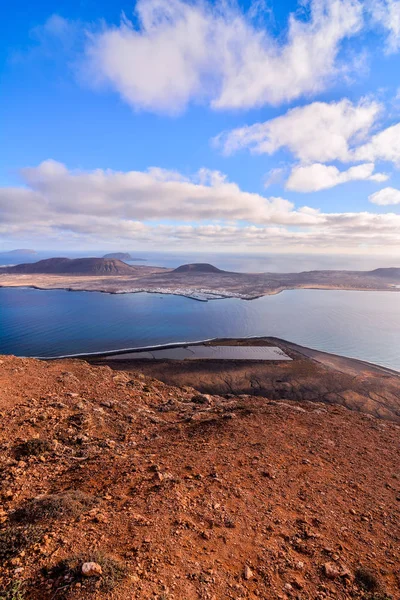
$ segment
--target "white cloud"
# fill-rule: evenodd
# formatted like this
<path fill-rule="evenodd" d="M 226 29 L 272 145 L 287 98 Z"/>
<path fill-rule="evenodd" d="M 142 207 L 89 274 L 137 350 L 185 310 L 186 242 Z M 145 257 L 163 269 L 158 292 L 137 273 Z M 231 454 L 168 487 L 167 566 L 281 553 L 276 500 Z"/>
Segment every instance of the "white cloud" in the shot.
<path fill-rule="evenodd" d="M 31 189 L 23 191 L 19 205 L 15 201 L 10 209 L 9 197 L 20 194 L 18 188 L 4 189 L 0 195 L 0 214 L 5 221 L 11 211 L 13 217 L 18 211 L 21 219 L 30 219 L 32 214 L 50 213 L 68 215 L 76 213 L 82 216 L 113 217 L 117 214 L 120 219 L 136 220 L 140 219 L 151 220 L 165 219 L 185 221 L 202 220 L 239 220 L 263 223 L 305 224 L 317 220 L 319 216 L 293 210 L 293 204 L 282 198 L 266 198 L 260 195 L 242 191 L 237 184 L 230 182 L 219 172 L 202 169 L 190 179 L 174 171 L 152 168 L 145 172 L 136 171 L 120 172 L 99 169 L 91 172 L 69 171 L 64 165 L 52 160 L 48 160 L 33 168 L 26 168 L 21 171 L 24 181 Z"/>
<path fill-rule="evenodd" d="M 119 93 L 133 108 L 159 112 L 174 113 L 182 111 L 190 101 L 206 101 L 216 109 L 248 108 L 266 104 L 278 104 L 320 91 L 349 68 L 349 61 L 339 64 L 337 59 L 343 40 L 358 33 L 363 26 L 363 8 L 360 0 L 309 0 L 307 19 L 290 14 L 286 36 L 274 37 L 257 25 L 255 3 L 246 14 L 233 2 L 198 0 L 138 0 L 136 7 L 137 27 L 125 18 L 119 27 L 106 26 L 91 35 L 86 50 L 85 78 L 98 84 L 106 84 Z"/>
<path fill-rule="evenodd" d="M 372 161 L 381 160 L 392 162 L 398 166 L 400 166 L 400 123 L 397 123 L 372 136 L 368 142 L 355 149 L 353 154 L 354 160 L 368 160 Z"/>
<path fill-rule="evenodd" d="M 377 182 L 382 182 L 388 180 L 388 175 L 381 173 L 374 173 L 374 163 L 366 163 L 352 167 L 345 171 L 339 171 L 338 167 L 314 163 L 315 164 L 304 166 L 297 166 L 293 168 L 285 186 L 287 190 L 302 192 L 313 192 L 330 188 L 342 183 L 357 180 L 371 180 Z"/>
<path fill-rule="evenodd" d="M 66 243 L 107 244 L 123 240 L 148 247 L 170 247 L 175 244 L 211 248 L 226 246 L 244 249 L 248 247 L 314 250 L 318 249 L 344 250 L 368 246 L 390 248 L 397 247 L 400 234 L 400 215 L 393 214 L 349 213 L 326 213 L 310 207 L 297 207 L 283 198 L 269 198 L 243 191 L 219 172 L 202 169 L 190 179 L 177 172 L 154 168 L 147 171 L 116 172 L 111 170 L 71 171 L 63 164 L 49 160 L 36 167 L 22 169 L 24 187 L 0 188 L 0 233 L 14 239 L 53 240 L 58 237 Z"/>
<path fill-rule="evenodd" d="M 125 221 L 152 220 L 165 220 L 187 222 L 198 220 L 230 221 L 237 220 L 255 223 L 270 223 L 306 225 L 316 223 L 319 218 L 317 211 L 294 210 L 293 204 L 282 198 L 266 198 L 261 195 L 242 191 L 237 184 L 228 181 L 222 173 L 201 168 L 192 178 L 185 177 L 179 173 L 158 168 L 152 168 L 145 172 L 137 171 L 122 172 L 98 169 L 90 172 L 80 171 L 69 171 L 63 164 L 48 159 L 38 166 L 22 169 L 21 173 L 27 188 L 0 188 L 0 217 L 3 222 L 40 220 L 45 222 L 47 218 L 65 224 L 68 220 L 72 223 L 71 215 L 80 215 L 79 227 L 85 227 L 85 218 L 118 218 Z"/>
<path fill-rule="evenodd" d="M 382 104 L 369 99 L 362 99 L 357 105 L 346 99 L 329 103 L 316 102 L 289 110 L 281 116 L 264 122 L 238 128 L 219 134 L 212 141 L 215 146 L 222 148 L 223 152 L 228 155 L 245 148 L 254 153 L 271 155 L 282 149 L 287 149 L 302 165 L 339 161 L 344 163 L 359 162 L 374 163 L 378 161 L 392 162 L 396 167 L 400 167 L 400 123 L 396 123 L 376 133 L 371 133 L 376 127 L 378 118 L 383 110 Z M 332 177 L 338 175 L 332 166 L 324 170 L 319 166 L 319 173 L 324 172 L 327 178 L 329 172 Z M 355 168 L 346 172 L 354 179 L 366 179 L 357 175 L 361 172 Z M 384 181 L 383 175 L 372 176 L 377 181 Z M 298 174 L 305 175 L 313 171 L 302 169 Z"/>
<path fill-rule="evenodd" d="M 266 174 L 266 175 L 264 179 L 264 187 L 266 188 L 270 186 L 271 185 L 277 184 L 282 182 L 284 178 L 286 169 L 283 167 L 277 167 L 272 169 Z"/>
<path fill-rule="evenodd" d="M 369 201 L 377 205 L 383 206 L 400 204 L 400 190 L 390 187 L 386 187 L 373 194 L 369 196 Z"/>
<path fill-rule="evenodd" d="M 369 7 L 373 20 L 387 30 L 388 34 L 386 45 L 386 49 L 388 53 L 397 52 L 400 48 L 400 4 L 399 0 L 369 0 Z"/>
<path fill-rule="evenodd" d="M 282 148 L 286 148 L 298 159 L 302 162 L 327 162 L 338 160 L 345 162 L 352 159 L 352 146 L 366 138 L 382 107 L 376 102 L 364 99 L 355 105 L 345 98 L 338 102 L 327 103 L 317 102 L 289 110 L 286 114 L 268 121 L 240 128 L 221 134 L 214 139 L 215 144 L 222 147 L 225 153 L 229 154 L 243 148 L 249 148 L 252 152 L 259 153 L 272 154 Z"/>

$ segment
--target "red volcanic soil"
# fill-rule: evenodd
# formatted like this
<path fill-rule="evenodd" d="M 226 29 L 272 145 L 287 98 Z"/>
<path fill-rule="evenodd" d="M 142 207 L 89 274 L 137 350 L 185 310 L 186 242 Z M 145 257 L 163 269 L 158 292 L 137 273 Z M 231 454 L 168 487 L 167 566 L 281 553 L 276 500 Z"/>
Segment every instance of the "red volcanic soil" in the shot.
<path fill-rule="evenodd" d="M 17 600 L 84 599 L 172 599 L 176 600 L 269 599 L 398 599 L 400 595 L 399 549 L 400 535 L 400 476 L 399 425 L 323 403 L 274 400 L 246 395 L 201 395 L 191 387 L 176 388 L 135 372 L 118 372 L 76 360 L 47 362 L 0 356 L 0 500 L 0 597 Z M 96 562 L 87 575 L 82 574 L 83 563 Z"/>

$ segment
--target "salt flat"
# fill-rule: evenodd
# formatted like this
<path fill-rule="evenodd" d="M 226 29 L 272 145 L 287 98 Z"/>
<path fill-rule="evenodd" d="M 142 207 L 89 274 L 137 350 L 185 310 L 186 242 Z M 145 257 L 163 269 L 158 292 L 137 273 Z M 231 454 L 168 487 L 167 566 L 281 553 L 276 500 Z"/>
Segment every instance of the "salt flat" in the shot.
<path fill-rule="evenodd" d="M 195 345 L 185 347 L 169 348 L 143 352 L 138 351 L 125 353 L 107 357 L 107 361 L 112 360 L 163 360 L 167 359 L 174 360 L 194 360 L 198 359 L 219 360 L 236 360 L 287 361 L 293 360 L 277 346 L 223 346 Z"/>

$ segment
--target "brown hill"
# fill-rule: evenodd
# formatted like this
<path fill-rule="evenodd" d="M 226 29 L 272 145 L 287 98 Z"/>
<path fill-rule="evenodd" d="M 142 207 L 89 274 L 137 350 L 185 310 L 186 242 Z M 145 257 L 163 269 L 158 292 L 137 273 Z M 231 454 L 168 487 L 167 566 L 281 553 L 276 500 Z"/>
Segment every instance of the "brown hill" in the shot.
<path fill-rule="evenodd" d="M 117 252 L 113 253 L 106 254 L 101 258 L 108 259 L 116 259 L 124 261 L 127 260 L 132 260 L 132 258 L 130 254 L 128 253 L 120 252 Z"/>
<path fill-rule="evenodd" d="M 15 250 L 7 251 L 0 251 L 1 256 L 2 255 L 28 255 L 36 255 L 37 253 L 35 250 L 31 249 L 13 249 Z"/>
<path fill-rule="evenodd" d="M 400 268 L 390 267 L 392 268 L 379 268 L 369 272 L 370 275 L 377 277 L 379 277 L 391 279 L 398 279 L 400 282 Z"/>
<path fill-rule="evenodd" d="M 0 597 L 16 600 L 121 600 L 166 599 L 171 600 L 226 599 L 379 600 L 400 598 L 400 476 L 399 425 L 323 403 L 279 401 L 249 396 L 202 396 L 191 388 L 175 388 L 133 372 L 117 373 L 106 367 L 94 367 L 77 360 L 47 362 L 9 357 L 0 357 L 0 499 Z M 95 560 L 98 576 L 83 576 L 82 565 Z"/>
<path fill-rule="evenodd" d="M 91 275 L 128 275 L 134 272 L 133 268 L 120 260 L 115 259 L 95 258 L 81 258 L 77 259 L 61 258 L 51 258 L 32 263 L 22 264 L 2 269 L 2 273 L 25 274 L 58 274 L 63 275 L 68 274 Z"/>
<path fill-rule="evenodd" d="M 342 405 L 349 409 L 400 423 L 400 373 L 392 370 L 359 360 L 310 349 L 278 338 L 217 339 L 205 345 L 261 346 L 277 346 L 293 360 L 289 361 L 242 361 L 209 359 L 171 360 L 166 357 L 160 360 L 135 360 L 135 353 L 111 356 L 91 360 L 99 364 L 107 364 L 114 369 L 129 371 L 138 370 L 167 384 L 180 387 L 191 385 L 202 393 L 224 395 L 228 394 L 261 396 L 266 398 L 294 401 L 311 401 Z"/>
<path fill-rule="evenodd" d="M 188 273 L 193 274 L 200 273 L 198 274 L 211 273 L 223 273 L 225 272 L 212 265 L 207 263 L 194 263 L 182 265 L 172 271 L 174 273 Z"/>

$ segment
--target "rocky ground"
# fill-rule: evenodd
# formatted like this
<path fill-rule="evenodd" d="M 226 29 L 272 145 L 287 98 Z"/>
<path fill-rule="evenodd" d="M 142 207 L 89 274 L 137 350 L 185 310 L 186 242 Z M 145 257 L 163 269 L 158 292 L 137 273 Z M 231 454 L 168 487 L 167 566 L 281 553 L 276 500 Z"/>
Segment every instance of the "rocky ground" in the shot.
<path fill-rule="evenodd" d="M 122 600 L 147 599 L 161 600 L 290 599 L 302 600 L 341 599 L 396 600 L 400 598 L 400 475 L 399 424 L 336 406 L 233 394 L 206 396 L 189 387 L 177 388 L 134 372 L 118 372 L 77 360 L 47 362 L 0 356 L 0 596 L 3 600 L 98 599 Z"/>
<path fill-rule="evenodd" d="M 400 423 L 400 373 L 358 360 L 318 351 L 276 338 L 255 338 L 216 340 L 208 343 L 218 345 L 279 346 L 293 361 L 257 361 L 211 360 L 122 360 L 116 355 L 92 360 L 100 364 L 107 364 L 114 369 L 128 371 L 134 369 L 156 378 L 170 385 L 181 387 L 191 385 L 203 393 L 223 395 L 229 393 L 239 395 L 246 394 L 280 400 L 311 401 L 342 405 L 349 409 Z"/>

